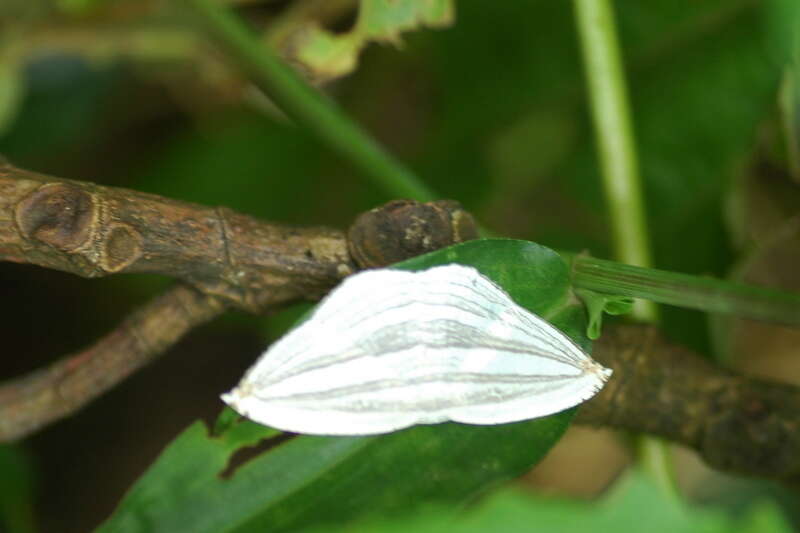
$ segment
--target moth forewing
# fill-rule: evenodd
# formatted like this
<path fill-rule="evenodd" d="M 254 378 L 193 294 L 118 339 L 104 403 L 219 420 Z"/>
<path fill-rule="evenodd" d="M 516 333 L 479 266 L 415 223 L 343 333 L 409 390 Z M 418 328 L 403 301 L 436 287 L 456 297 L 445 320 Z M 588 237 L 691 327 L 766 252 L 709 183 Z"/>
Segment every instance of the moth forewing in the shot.
<path fill-rule="evenodd" d="M 543 319 L 516 304 L 500 287 L 471 267 L 454 264 L 413 272 L 385 269 L 364 271 L 348 278 L 319 304 L 310 318 L 270 347 L 247 373 L 239 385 L 221 398 L 239 413 L 259 423 L 298 433 L 338 435 L 361 435 L 383 433 L 414 425 L 454 421 L 472 424 L 499 424 L 550 415 L 582 403 L 600 390 L 611 372 L 594 361 L 571 339 Z"/>

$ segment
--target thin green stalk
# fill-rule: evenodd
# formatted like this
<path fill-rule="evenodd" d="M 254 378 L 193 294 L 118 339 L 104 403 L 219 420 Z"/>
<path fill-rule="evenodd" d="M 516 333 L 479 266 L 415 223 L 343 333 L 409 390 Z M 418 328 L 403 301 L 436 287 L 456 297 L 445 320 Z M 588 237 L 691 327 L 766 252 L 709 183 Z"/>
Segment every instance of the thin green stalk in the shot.
<path fill-rule="evenodd" d="M 633 138 L 626 86 L 622 68 L 613 12 L 607 0 L 575 0 L 575 8 L 585 68 L 605 195 L 612 228 L 612 235 L 616 258 L 624 263 L 648 267 L 652 264 L 639 176 L 637 158 Z M 643 320 L 654 320 L 657 316 L 655 306 L 645 303 L 635 309 L 635 316 Z"/>
<path fill-rule="evenodd" d="M 655 302 L 689 308 L 714 313 L 723 313 L 741 317 L 795 326 L 800 326 L 800 294 L 734 282 L 628 265 L 581 255 L 562 254 L 572 262 L 572 283 L 575 288 L 589 289 L 598 292 L 651 300 Z"/>
<path fill-rule="evenodd" d="M 307 84 L 289 67 L 285 64 L 238 19 L 231 11 L 215 0 L 181 0 L 202 22 L 210 37 L 231 60 L 242 69 L 252 82 L 274 101 L 279 108 L 295 121 L 317 135 L 320 140 L 344 157 L 391 196 L 427 201 L 438 197 L 409 170 L 387 152 L 344 113 L 329 99 Z"/>
<path fill-rule="evenodd" d="M 798 66 L 794 63 L 785 68 L 782 82 L 779 93 L 779 102 L 787 157 L 787 161 L 790 173 L 794 180 L 800 182 L 800 150 L 797 119 L 798 89 Z"/>
<path fill-rule="evenodd" d="M 608 0 L 574 0 L 576 18 L 583 56 L 606 200 L 609 211 L 616 257 L 622 262 L 646 267 L 651 265 L 651 257 L 629 110 L 626 86 L 622 67 L 613 11 Z M 640 442 L 641 463 L 667 494 L 676 497 L 677 491 L 666 446 L 653 438 L 642 438 Z M 657 307 L 648 300 L 636 300 L 632 315 L 639 320 L 653 322 L 657 320 Z"/>

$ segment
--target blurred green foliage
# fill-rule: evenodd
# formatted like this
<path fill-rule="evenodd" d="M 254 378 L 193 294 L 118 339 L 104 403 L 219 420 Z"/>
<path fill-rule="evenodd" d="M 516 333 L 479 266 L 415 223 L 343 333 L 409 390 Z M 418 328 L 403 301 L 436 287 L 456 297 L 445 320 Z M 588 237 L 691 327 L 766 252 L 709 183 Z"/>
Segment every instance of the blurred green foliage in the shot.
<path fill-rule="evenodd" d="M 680 505 L 665 499 L 658 489 L 644 477 L 630 476 L 620 481 L 611 494 L 594 503 L 570 501 L 553 498 L 533 497 L 520 491 L 504 491 L 489 496 L 478 504 L 462 513 L 446 508 L 428 508 L 412 517 L 393 521 L 360 523 L 351 527 L 337 528 L 315 528 L 308 533 L 358 532 L 362 533 L 396 533 L 412 530 L 418 533 L 432 533 L 446 531 L 456 533 L 481 533 L 492 530 L 514 533 L 537 531 L 545 532 L 578 533 L 589 531 L 600 533 L 615 533 L 627 531 L 640 531 L 643 526 L 652 533 L 759 533 L 766 532 L 779 533 L 792 531 L 775 506 L 765 502 L 742 510 L 742 516 L 734 519 L 717 511 Z"/>
<path fill-rule="evenodd" d="M 340 77 L 353 71 L 357 67 L 360 51 L 372 41 L 383 42 L 399 42 L 403 33 L 423 27 L 441 27 L 451 25 L 454 17 L 454 0 L 430 0 L 423 2 L 412 0 L 398 0 L 391 2 L 379 0 L 361 0 L 355 20 L 349 30 L 336 32 L 324 28 L 313 16 L 303 20 L 295 20 L 288 36 L 282 37 L 289 42 L 281 42 L 280 35 L 270 41 L 274 46 L 290 50 L 291 60 L 299 65 L 316 80 L 321 81 Z"/>
<path fill-rule="evenodd" d="M 161 155 L 136 176 L 137 189 L 208 205 L 220 205 L 263 218 L 301 224 L 309 224 L 308 210 L 316 202 L 312 193 L 324 178 L 320 146 L 301 130 L 242 112 L 230 112 L 220 116 L 206 117 L 202 127 L 190 132 L 182 132 L 165 144 Z M 306 195 L 303 202 L 294 200 L 297 193 Z"/>
<path fill-rule="evenodd" d="M 0 531 L 6 531 L 10 533 L 33 533 L 36 529 L 33 506 L 35 476 L 30 458 L 26 452 L 18 446 L 10 445 L 0 445 L 0 500 Z"/>

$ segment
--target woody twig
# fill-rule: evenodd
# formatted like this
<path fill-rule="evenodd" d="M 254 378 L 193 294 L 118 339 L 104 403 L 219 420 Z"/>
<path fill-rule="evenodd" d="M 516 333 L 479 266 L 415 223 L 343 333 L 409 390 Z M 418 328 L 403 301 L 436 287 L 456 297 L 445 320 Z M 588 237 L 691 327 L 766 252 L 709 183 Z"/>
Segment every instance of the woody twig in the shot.
<path fill-rule="evenodd" d="M 613 377 L 599 394 L 581 407 L 575 422 L 657 435 L 695 449 L 711 466 L 720 470 L 774 479 L 796 484 L 800 477 L 800 387 L 739 375 L 714 365 L 689 349 L 667 342 L 654 327 L 639 325 L 617 325 L 604 329 L 603 337 L 594 346 L 593 357 L 614 370 Z"/>
<path fill-rule="evenodd" d="M 352 225 L 349 234 L 329 228 L 288 226 L 261 221 L 224 208 L 211 208 L 133 191 L 56 178 L 23 170 L 2 161 L 0 165 L 0 260 L 34 264 L 91 278 L 126 272 L 143 272 L 166 275 L 180 280 L 180 284 L 130 315 L 116 329 L 86 349 L 55 362 L 49 367 L 0 385 L 0 442 L 22 438 L 54 421 L 71 414 L 167 350 L 187 332 L 222 313 L 229 306 L 255 313 L 265 313 L 299 300 L 317 300 L 344 277 L 359 268 L 381 266 L 478 236 L 473 219 L 455 201 L 426 202 L 396 201 L 362 215 Z"/>

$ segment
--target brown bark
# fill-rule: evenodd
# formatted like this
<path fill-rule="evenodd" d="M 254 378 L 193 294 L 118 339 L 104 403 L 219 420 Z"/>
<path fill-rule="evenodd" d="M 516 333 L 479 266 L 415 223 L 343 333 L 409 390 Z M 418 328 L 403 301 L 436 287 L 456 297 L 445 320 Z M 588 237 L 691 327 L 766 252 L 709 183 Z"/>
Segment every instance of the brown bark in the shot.
<path fill-rule="evenodd" d="M 717 367 L 686 348 L 668 342 L 652 327 L 637 325 L 621 325 L 605 328 L 603 335 L 595 345 L 593 357 L 615 371 L 612 378 L 598 395 L 581 406 L 575 422 L 653 434 L 681 443 L 696 450 L 712 466 L 718 469 L 797 483 L 800 476 L 800 387 L 746 377 Z"/>
<path fill-rule="evenodd" d="M 34 264 L 91 278 L 118 273 L 137 272 L 161 274 L 182 280 L 206 294 L 216 296 L 232 305 L 254 312 L 293 300 L 318 298 L 356 268 L 347 250 L 347 242 L 342 231 L 319 227 L 307 228 L 267 223 L 225 208 L 212 208 L 133 191 L 56 178 L 19 169 L 5 163 L 0 166 L 0 260 Z"/>

